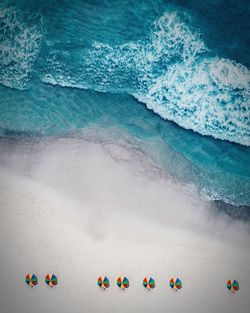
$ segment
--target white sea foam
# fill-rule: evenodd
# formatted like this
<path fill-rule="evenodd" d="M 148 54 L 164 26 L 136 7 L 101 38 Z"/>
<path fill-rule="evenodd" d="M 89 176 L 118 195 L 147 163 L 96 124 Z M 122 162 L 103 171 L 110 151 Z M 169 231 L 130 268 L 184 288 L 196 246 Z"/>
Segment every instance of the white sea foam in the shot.
<path fill-rule="evenodd" d="M 246 68 L 240 65 L 236 66 L 234 62 L 229 61 L 216 58 L 205 59 L 198 64 L 187 65 L 183 64 L 175 64 L 169 67 L 167 72 L 163 75 L 151 81 L 147 88 L 147 92 L 134 93 L 139 101 L 146 103 L 147 107 L 157 113 L 163 118 L 174 121 L 182 127 L 196 131 L 204 135 L 212 135 L 213 137 L 238 142 L 242 144 L 249 145 L 250 131 L 248 125 L 250 103 L 249 102 L 249 89 L 244 87 L 249 83 L 248 79 L 249 73 Z M 235 77 L 241 77 L 242 80 L 235 81 Z M 228 74 L 222 74 L 223 71 Z"/>
<path fill-rule="evenodd" d="M 20 89 L 24 89 L 31 76 L 32 68 L 39 52 L 39 47 L 42 36 L 42 21 L 41 17 L 38 25 L 30 25 L 21 12 L 14 8 L 5 8 L 0 5 L 0 82 L 6 86 Z"/>
<path fill-rule="evenodd" d="M 143 88 L 134 93 L 139 101 L 146 103 L 147 107 L 153 110 L 164 118 L 174 121 L 182 127 L 196 131 L 204 135 L 211 135 L 216 138 L 224 139 L 241 143 L 241 144 L 250 145 L 250 130 L 248 124 L 249 120 L 250 96 L 250 74 L 248 69 L 242 65 L 228 59 L 224 59 L 216 57 L 208 57 L 208 49 L 200 35 L 186 24 L 182 22 L 177 14 L 166 14 L 155 23 L 155 30 L 152 37 L 152 45 L 155 51 L 160 54 L 157 58 L 164 57 L 170 58 L 177 57 L 177 62 L 170 62 L 163 73 L 159 73 L 159 76 L 147 74 L 142 79 L 142 84 Z"/>
<path fill-rule="evenodd" d="M 211 76 L 212 81 L 216 83 L 219 87 L 229 88 L 233 88 L 233 89 L 237 88 L 245 90 L 249 90 L 249 70 L 245 67 L 240 64 L 227 59 L 221 59 L 217 58 L 215 61 L 210 64 L 209 73 Z"/>
<path fill-rule="evenodd" d="M 199 33 L 194 29 L 190 25 L 190 17 L 184 13 L 180 17 L 177 12 L 169 12 L 166 13 L 156 21 L 155 20 L 154 27 L 152 33 L 152 45 L 159 58 L 163 54 L 168 57 L 179 56 L 182 61 L 189 63 L 194 62 L 196 57 L 201 53 L 209 51 Z"/>

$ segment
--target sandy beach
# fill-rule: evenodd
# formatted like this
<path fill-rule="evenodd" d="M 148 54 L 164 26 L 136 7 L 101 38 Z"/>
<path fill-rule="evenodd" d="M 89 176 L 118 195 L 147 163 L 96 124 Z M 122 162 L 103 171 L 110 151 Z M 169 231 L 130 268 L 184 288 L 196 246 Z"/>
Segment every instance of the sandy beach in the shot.
<path fill-rule="evenodd" d="M 32 0 L 2 0 L 0 4 L 0 313 L 244 313 L 250 313 L 250 112 L 250 7 L 248 0 L 188 0 L 86 0 L 54 1 Z M 119 276 L 127 276 L 130 288 L 123 290 L 116 285 Z M 97 279 L 106 275 L 111 285 L 105 290 L 99 288 Z M 156 287 L 149 291 L 143 285 L 144 277 L 153 277 Z M 181 279 L 182 288 L 176 292 L 169 284 L 172 277 Z M 45 278 L 49 274 L 55 274 L 59 283 L 51 289 Z M 38 285 L 30 288 L 27 274 L 36 274 Z M 239 290 L 233 294 L 228 280 L 239 282 Z"/>
<path fill-rule="evenodd" d="M 125 144 L 99 141 L 92 142 L 80 137 L 54 140 L 46 143 L 26 144 L 0 143 L 1 154 L 0 169 L 0 225 L 1 239 L 0 244 L 1 256 L 0 279 L 4 282 L 0 287 L 1 313 L 17 312 L 22 313 L 29 312 L 42 313 L 48 310 L 55 312 L 162 312 L 247 313 L 250 304 L 248 280 L 250 273 L 249 264 L 250 250 L 249 230 L 247 224 L 231 219 L 223 214 L 218 215 L 212 210 L 209 202 L 198 198 L 194 193 L 188 193 L 184 187 L 173 181 L 142 154 L 129 148 Z M 231 294 L 226 288 L 226 281 L 231 278 L 236 278 L 240 284 L 240 291 L 236 294 Z M 34 273 L 38 276 L 39 284 L 34 288 L 28 288 L 24 282 L 26 273 Z M 130 288 L 122 292 L 116 285 L 116 278 L 121 275 L 126 275 L 130 282 Z M 178 292 L 172 291 L 168 285 L 171 276 L 177 276 L 182 280 L 183 288 Z M 56 273 L 59 284 L 54 288 L 50 288 L 45 285 L 44 278 L 47 273 Z M 156 283 L 156 288 L 149 292 L 142 286 L 142 280 L 147 275 L 152 276 Z M 97 286 L 97 278 L 101 275 L 106 275 L 110 281 L 110 288 L 104 291 Z"/>

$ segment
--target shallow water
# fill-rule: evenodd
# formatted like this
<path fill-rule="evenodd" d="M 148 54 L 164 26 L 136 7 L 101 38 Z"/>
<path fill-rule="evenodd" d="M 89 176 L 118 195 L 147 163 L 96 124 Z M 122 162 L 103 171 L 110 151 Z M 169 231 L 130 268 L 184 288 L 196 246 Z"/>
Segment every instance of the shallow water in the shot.
<path fill-rule="evenodd" d="M 40 89 L 38 87 L 23 91 L 18 91 L 4 87 L 0 89 L 5 98 L 4 103 L 1 107 L 2 125 L 1 133 L 3 137 L 12 138 L 20 138 L 28 140 L 45 137 L 71 136 L 83 131 L 96 133 L 108 137 L 114 141 L 121 136 L 127 138 L 127 141 L 137 149 L 142 151 L 148 156 L 161 168 L 165 170 L 171 177 L 184 183 L 198 191 L 200 195 L 215 200 L 222 200 L 228 203 L 246 205 L 250 203 L 249 187 L 250 183 L 250 174 L 248 165 L 249 157 L 249 148 L 231 143 L 219 141 L 209 137 L 205 137 L 191 131 L 184 130 L 175 124 L 161 119 L 159 116 L 148 110 L 129 95 L 121 94 L 100 93 L 93 91 L 87 91 L 56 86 L 43 85 Z M 15 103 L 23 104 L 17 109 L 11 104 Z"/>

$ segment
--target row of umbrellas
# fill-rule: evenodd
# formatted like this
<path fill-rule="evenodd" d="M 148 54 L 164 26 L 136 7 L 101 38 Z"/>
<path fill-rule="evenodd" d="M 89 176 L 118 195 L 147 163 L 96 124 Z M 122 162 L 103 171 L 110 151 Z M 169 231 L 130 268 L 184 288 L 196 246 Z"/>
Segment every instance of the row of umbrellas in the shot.
<path fill-rule="evenodd" d="M 177 291 L 181 289 L 182 287 L 182 281 L 178 278 L 176 278 L 172 277 L 169 282 L 169 286 L 174 290 Z M 129 282 L 128 278 L 124 276 L 121 276 L 117 278 L 117 282 L 116 282 L 118 286 L 119 287 L 124 290 L 128 288 L 129 288 Z M 100 276 L 98 279 L 97 283 L 100 288 L 104 289 L 109 288 L 110 285 L 109 280 L 106 276 Z M 155 280 L 151 277 L 145 277 L 143 280 L 143 285 L 146 289 L 150 290 L 155 288 Z M 239 284 L 237 280 L 228 280 L 227 283 L 227 287 L 230 291 L 235 292 L 239 290 Z"/>
<path fill-rule="evenodd" d="M 38 279 L 36 275 L 34 274 L 27 274 L 25 278 L 25 283 L 31 287 L 35 287 L 34 286 L 38 285 Z M 45 282 L 48 286 L 53 287 L 57 285 L 58 283 L 58 282 L 57 278 L 55 274 L 47 274 L 45 277 Z"/>
<path fill-rule="evenodd" d="M 121 276 L 117 278 L 117 286 L 124 290 L 128 288 L 129 288 L 129 282 L 128 278 L 124 276 Z M 153 278 L 151 277 L 145 277 L 143 280 L 143 285 L 146 289 L 150 290 L 155 288 L 155 282 Z M 108 288 L 110 284 L 108 278 L 105 276 L 100 276 L 97 283 L 99 286 L 100 287 L 104 289 Z M 176 279 L 172 278 L 171 277 L 170 283 L 170 287 L 177 290 L 182 288 L 182 284 L 179 278 Z M 173 285 L 172 283 L 173 281 Z"/>
<path fill-rule="evenodd" d="M 129 281 L 127 277 L 125 276 L 121 276 L 117 278 L 117 286 L 124 290 L 128 288 L 129 288 Z M 145 277 L 143 280 L 143 285 L 146 289 L 150 290 L 155 288 L 155 280 L 151 277 Z M 178 290 L 182 288 L 182 283 L 180 279 L 178 278 L 171 278 L 169 284 L 171 288 L 177 291 Z M 109 279 L 105 276 L 100 276 L 97 282 L 98 286 L 104 289 L 108 288 L 110 286 L 109 281 Z"/>
<path fill-rule="evenodd" d="M 122 276 L 118 277 L 116 282 L 118 287 L 124 290 L 128 288 L 129 288 L 129 281 L 127 277 L 125 276 Z M 36 286 L 38 283 L 38 279 L 36 275 L 34 274 L 27 274 L 25 278 L 25 283 L 31 287 Z M 45 277 L 45 282 L 48 286 L 53 287 L 55 286 L 59 283 L 55 274 L 47 274 Z M 151 277 L 146 276 L 143 280 L 142 284 L 147 290 L 151 290 L 155 288 L 155 280 Z M 169 282 L 169 286 L 174 290 L 179 291 L 182 287 L 182 282 L 178 277 L 176 278 L 172 277 Z M 110 285 L 109 280 L 106 276 L 100 276 L 97 281 L 98 286 L 103 289 L 109 288 Z M 234 293 L 235 292 L 239 290 L 239 283 L 236 279 L 232 280 L 231 279 L 227 281 L 227 288 Z"/>

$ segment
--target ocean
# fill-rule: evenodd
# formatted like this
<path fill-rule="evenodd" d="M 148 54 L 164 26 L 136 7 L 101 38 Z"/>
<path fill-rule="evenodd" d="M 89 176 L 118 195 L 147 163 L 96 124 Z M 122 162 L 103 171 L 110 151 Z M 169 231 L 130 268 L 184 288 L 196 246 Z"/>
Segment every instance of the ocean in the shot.
<path fill-rule="evenodd" d="M 222 202 L 229 205 L 226 210 L 234 216 L 249 216 L 250 191 L 250 135 L 249 114 L 250 110 L 249 41 L 250 28 L 249 23 L 250 6 L 247 0 L 235 1 L 162 1 L 98 0 L 78 1 L 15 1 L 1 1 L 0 14 L 0 134 L 2 139 L 34 141 L 57 137 L 80 136 L 82 132 L 94 129 L 98 130 L 98 134 L 108 134 L 105 140 L 115 140 L 123 136 L 134 147 L 149 157 L 174 180 L 181 182 L 191 192 L 195 191 L 202 197 L 218 203 Z"/>

